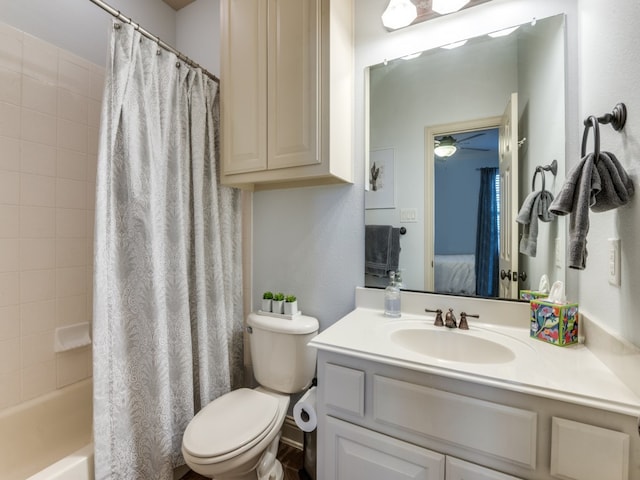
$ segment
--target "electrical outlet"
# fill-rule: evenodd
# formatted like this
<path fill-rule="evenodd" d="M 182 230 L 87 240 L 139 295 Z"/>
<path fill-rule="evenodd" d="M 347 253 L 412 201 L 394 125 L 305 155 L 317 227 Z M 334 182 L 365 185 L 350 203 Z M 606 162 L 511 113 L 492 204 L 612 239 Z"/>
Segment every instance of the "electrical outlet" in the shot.
<path fill-rule="evenodd" d="M 621 251 L 620 253 L 621 244 L 620 239 L 612 238 L 608 238 L 608 280 L 611 285 L 620 286 L 621 282 L 621 274 L 620 270 L 621 266 Z"/>

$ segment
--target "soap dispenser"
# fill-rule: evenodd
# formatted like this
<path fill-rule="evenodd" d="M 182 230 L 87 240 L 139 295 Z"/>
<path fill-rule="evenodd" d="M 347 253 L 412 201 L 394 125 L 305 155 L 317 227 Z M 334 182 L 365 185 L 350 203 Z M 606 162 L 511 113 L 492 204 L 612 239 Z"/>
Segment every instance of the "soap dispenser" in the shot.
<path fill-rule="evenodd" d="M 386 287 L 385 291 L 384 312 L 385 316 L 396 318 L 401 316 L 401 308 L 400 289 L 396 283 L 395 271 L 389 271 L 389 285 Z"/>

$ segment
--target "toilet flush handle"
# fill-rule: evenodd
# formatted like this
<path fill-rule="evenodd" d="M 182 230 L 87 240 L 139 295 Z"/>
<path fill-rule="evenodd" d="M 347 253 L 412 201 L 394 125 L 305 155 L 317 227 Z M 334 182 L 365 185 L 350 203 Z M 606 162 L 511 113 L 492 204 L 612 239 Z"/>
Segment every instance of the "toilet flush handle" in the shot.
<path fill-rule="evenodd" d="M 247 326 L 246 329 L 247 333 L 252 334 L 252 328 L 251 326 Z"/>

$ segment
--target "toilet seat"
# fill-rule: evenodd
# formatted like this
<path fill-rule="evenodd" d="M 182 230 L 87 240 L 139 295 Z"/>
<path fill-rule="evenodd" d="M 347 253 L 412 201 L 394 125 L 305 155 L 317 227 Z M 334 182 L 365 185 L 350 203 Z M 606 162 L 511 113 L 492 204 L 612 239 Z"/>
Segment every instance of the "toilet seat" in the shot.
<path fill-rule="evenodd" d="M 242 388 L 223 395 L 210 403 L 199 412 L 186 428 L 183 439 L 183 450 L 199 462 L 205 464 L 221 462 L 234 457 L 252 448 L 271 432 L 278 418 L 278 411 L 279 403 L 276 397 L 254 390 Z"/>

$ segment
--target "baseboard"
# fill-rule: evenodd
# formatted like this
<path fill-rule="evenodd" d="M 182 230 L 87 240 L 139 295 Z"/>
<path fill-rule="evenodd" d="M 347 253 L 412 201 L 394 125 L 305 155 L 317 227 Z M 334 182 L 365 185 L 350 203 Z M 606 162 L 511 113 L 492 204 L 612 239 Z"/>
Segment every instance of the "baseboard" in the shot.
<path fill-rule="evenodd" d="M 302 450 L 304 442 L 304 435 L 302 431 L 296 424 L 292 416 L 287 416 L 285 419 L 282 430 L 281 442 L 298 449 Z"/>

